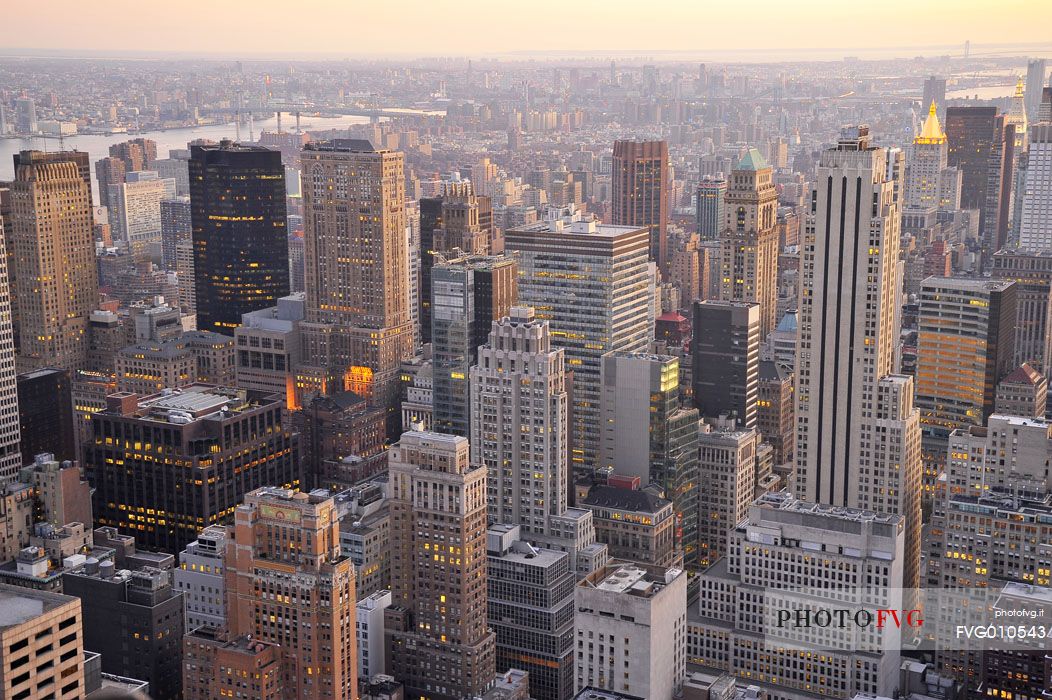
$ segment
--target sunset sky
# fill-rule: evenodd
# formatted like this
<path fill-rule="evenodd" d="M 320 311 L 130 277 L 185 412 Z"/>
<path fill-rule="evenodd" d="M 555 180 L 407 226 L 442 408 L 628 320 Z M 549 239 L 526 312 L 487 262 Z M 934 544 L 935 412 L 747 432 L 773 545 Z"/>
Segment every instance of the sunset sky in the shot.
<path fill-rule="evenodd" d="M 161 51 L 269 54 L 320 53 L 352 55 L 479 55 L 526 51 L 709 50 L 837 48 L 911 47 L 964 44 L 1052 43 L 1052 0 L 887 0 L 861 3 L 849 0 L 755 0 L 744 2 L 701 0 L 515 0 L 386 0 L 301 0 L 294 2 L 235 0 L 168 0 L 164 2 L 117 0 L 85 4 L 82 0 L 52 0 L 43 6 L 24 0 L 5 0 L 0 48 L 108 51 Z"/>

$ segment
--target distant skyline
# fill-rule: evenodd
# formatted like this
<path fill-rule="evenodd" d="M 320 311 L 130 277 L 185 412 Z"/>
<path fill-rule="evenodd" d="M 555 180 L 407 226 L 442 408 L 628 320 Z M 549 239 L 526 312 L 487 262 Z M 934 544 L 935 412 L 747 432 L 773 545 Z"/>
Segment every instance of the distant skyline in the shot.
<path fill-rule="evenodd" d="M 6 50 L 52 50 L 68 54 L 80 51 L 93 54 L 178 53 L 260 56 L 318 55 L 364 57 L 460 56 L 605 53 L 729 53 L 753 54 L 762 61 L 765 49 L 775 53 L 811 51 L 837 59 L 838 46 L 846 54 L 903 49 L 906 56 L 919 54 L 917 49 L 987 45 L 1044 44 L 1043 54 L 1052 54 L 1048 29 L 1052 24 L 1052 3 L 1045 0 L 927 0 L 890 0 L 864 7 L 841 0 L 807 0 L 797 4 L 776 0 L 756 0 L 745 4 L 691 0 L 618 0 L 572 3 L 556 0 L 498 3 L 483 0 L 376 2 L 364 0 L 302 0 L 296 3 L 196 0 L 147 5 L 135 0 L 115 0 L 96 7 L 71 0 L 52 0 L 45 13 L 40 6 L 22 0 L 5 6 L 5 25 L 11 29 L 1 41 Z M 934 55 L 951 51 L 931 50 Z"/>

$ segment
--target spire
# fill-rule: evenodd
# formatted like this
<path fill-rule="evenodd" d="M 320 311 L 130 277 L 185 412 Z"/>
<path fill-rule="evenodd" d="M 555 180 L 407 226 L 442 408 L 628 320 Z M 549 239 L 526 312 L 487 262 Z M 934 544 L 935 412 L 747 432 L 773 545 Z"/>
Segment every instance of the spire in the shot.
<path fill-rule="evenodd" d="M 920 134 L 914 139 L 914 143 L 920 145 L 940 145 L 946 143 L 947 137 L 943 131 L 937 115 L 937 107 L 934 99 L 930 106 L 928 115 L 922 127 Z"/>
<path fill-rule="evenodd" d="M 1025 85 L 1023 76 L 1018 76 L 1017 82 L 1015 91 L 1014 96 L 1015 99 L 1024 99 L 1024 93 Z"/>

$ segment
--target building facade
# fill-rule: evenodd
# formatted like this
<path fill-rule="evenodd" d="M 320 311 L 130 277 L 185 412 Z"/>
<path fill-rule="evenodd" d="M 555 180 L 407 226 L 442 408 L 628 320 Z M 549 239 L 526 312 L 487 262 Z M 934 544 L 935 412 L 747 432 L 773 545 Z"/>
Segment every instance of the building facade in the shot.
<path fill-rule="evenodd" d="M 408 694 L 446 700 L 483 694 L 495 676 L 495 636 L 487 621 L 486 469 L 471 463 L 468 442 L 464 437 L 410 430 L 391 448 L 389 460 L 391 495 L 392 605 L 387 614 L 393 675 L 404 683 Z"/>
<path fill-rule="evenodd" d="M 193 145 L 189 162 L 195 298 L 198 329 L 232 335 L 243 314 L 270 306 L 289 293 L 289 276 L 284 173 L 280 153 L 266 148 L 223 141 L 217 145 Z"/>

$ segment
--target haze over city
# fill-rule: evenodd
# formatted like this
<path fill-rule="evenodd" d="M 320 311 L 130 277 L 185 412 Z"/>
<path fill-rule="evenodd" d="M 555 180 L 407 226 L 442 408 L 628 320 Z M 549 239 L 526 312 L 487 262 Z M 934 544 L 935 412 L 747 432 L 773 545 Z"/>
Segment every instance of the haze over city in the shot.
<path fill-rule="evenodd" d="M 1048 28 L 1052 23 L 1052 4 L 1038 0 L 1004 0 L 995 13 L 984 0 L 891 0 L 862 7 L 834 0 L 814 0 L 791 4 L 773 0 L 738 3 L 696 2 L 688 0 L 623 1 L 566 3 L 556 0 L 496 3 L 485 0 L 464 0 L 454 3 L 413 0 L 396 4 L 332 0 L 308 0 L 294 3 L 247 0 L 216 2 L 189 0 L 145 6 L 132 0 L 112 0 L 98 13 L 84 12 L 83 2 L 57 0 L 49 4 L 46 15 L 30 3 L 9 3 L 5 10 L 5 25 L 15 29 L 0 40 L 2 48 L 77 51 L 278 55 L 391 56 L 473 56 L 531 52 L 756 52 L 756 61 L 781 51 L 815 51 L 824 58 L 832 50 L 930 55 L 971 40 L 978 45 L 1040 44 L 1043 54 L 1051 51 Z M 859 37 L 853 35 L 862 23 L 871 29 Z"/>

